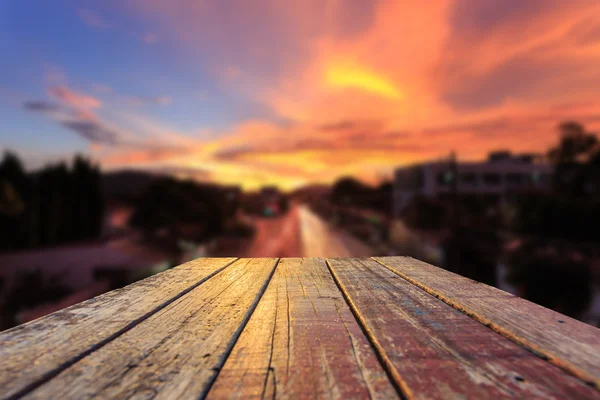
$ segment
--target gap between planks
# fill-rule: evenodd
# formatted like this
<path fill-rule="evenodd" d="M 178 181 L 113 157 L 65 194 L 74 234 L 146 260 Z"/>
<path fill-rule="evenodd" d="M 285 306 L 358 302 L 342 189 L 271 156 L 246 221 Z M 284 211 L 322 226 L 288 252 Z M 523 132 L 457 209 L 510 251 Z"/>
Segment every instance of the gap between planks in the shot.
<path fill-rule="evenodd" d="M 406 400 L 414 398 L 412 391 L 401 377 L 399 373 L 387 355 L 382 345 L 381 345 L 356 306 L 348 294 L 337 275 L 333 269 L 328 258 L 324 260 L 336 285 L 342 294 L 352 313 L 371 345 L 381 365 L 398 394 L 401 399 Z"/>
<path fill-rule="evenodd" d="M 224 356 L 219 364 L 218 364 L 216 373 L 212 377 L 206 384 L 204 389 L 197 398 L 201 399 L 205 399 L 213 386 L 239 338 L 249 321 L 257 307 L 271 281 L 280 262 L 281 258 L 277 258 L 274 263 L 274 265 L 269 275 L 261 287 L 258 294 L 254 300 L 244 318 L 235 332 L 229 344 L 224 351 Z"/>
<path fill-rule="evenodd" d="M 200 280 L 159 305 L 145 314 L 131 321 L 125 326 L 114 333 L 103 339 L 86 350 L 64 362 L 53 369 L 45 373 L 35 380 L 14 393 L 5 398 L 8 400 L 15 400 L 24 396 L 42 386 L 79 361 L 93 353 L 119 337 L 153 315 L 160 311 L 169 305 L 187 294 L 240 259 L 235 257 L 234 259 L 214 271 Z M 186 265 L 182 264 L 175 268 L 179 268 Z"/>
<path fill-rule="evenodd" d="M 323 397 L 328 395 L 332 398 L 397 398 L 398 394 L 371 345 L 334 280 L 326 264 L 325 258 L 285 258 L 280 261 L 273 277 L 259 304 L 227 359 L 207 398 L 272 398 L 281 396 L 294 398 Z"/>
<path fill-rule="evenodd" d="M 579 368 L 568 361 L 560 358 L 539 346 L 507 328 L 504 328 L 491 319 L 479 314 L 476 310 L 472 310 L 440 292 L 413 278 L 393 267 L 385 264 L 385 260 L 380 260 L 379 257 L 369 257 L 374 261 L 398 276 L 432 296 L 436 298 L 491 330 L 497 333 L 545 361 L 559 368 L 566 373 L 578 379 L 597 390 L 600 390 L 600 381 L 589 376 Z M 422 263 L 422 261 L 408 257 L 404 257 L 410 260 L 414 260 Z M 481 282 L 473 281 L 477 283 Z"/>

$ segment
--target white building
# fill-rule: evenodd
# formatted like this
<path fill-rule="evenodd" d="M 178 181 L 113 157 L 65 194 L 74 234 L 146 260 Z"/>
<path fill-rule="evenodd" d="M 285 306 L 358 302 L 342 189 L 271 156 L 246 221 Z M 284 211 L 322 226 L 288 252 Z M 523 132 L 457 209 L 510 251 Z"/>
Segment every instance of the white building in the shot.
<path fill-rule="evenodd" d="M 516 156 L 504 151 L 491 153 L 487 161 L 479 162 L 458 162 L 444 161 L 430 162 L 412 166 L 399 168 L 395 171 L 393 195 L 395 218 L 399 217 L 401 212 L 414 196 L 419 195 L 426 197 L 440 197 L 455 192 L 461 195 L 478 195 L 492 197 L 502 197 L 510 193 L 533 190 L 538 191 L 545 191 L 550 190 L 550 178 L 553 168 L 548 164 L 535 161 L 534 157 L 527 155 Z"/>

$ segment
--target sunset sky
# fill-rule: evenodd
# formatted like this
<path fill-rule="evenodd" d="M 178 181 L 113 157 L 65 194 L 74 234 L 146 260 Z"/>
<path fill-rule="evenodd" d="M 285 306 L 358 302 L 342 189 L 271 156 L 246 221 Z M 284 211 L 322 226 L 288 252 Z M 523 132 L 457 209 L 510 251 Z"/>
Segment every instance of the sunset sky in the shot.
<path fill-rule="evenodd" d="M 482 159 L 491 149 L 508 148 L 514 151 L 544 151 L 557 139 L 556 124 L 563 119 L 576 119 L 592 130 L 600 128 L 600 1 L 548 0 L 167 0 L 73 1 L 5 0 L 0 3 L 0 149 L 15 150 L 31 169 L 84 152 L 106 169 L 147 168 L 252 188 L 273 183 L 287 189 L 313 182 L 329 182 L 348 173 L 372 182 L 389 175 L 393 167 L 444 156 L 454 149 L 460 159 Z"/>

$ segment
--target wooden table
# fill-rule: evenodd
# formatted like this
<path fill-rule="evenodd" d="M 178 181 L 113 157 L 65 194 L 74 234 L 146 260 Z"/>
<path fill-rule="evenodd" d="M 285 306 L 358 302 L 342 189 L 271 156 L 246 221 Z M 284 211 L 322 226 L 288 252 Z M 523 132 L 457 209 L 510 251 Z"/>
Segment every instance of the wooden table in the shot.
<path fill-rule="evenodd" d="M 0 398 L 78 399 L 97 398 L 309 398 L 476 398 L 600 399 L 600 330 L 507 293 L 410 258 L 386 257 L 354 259 L 199 259 L 4 332 L 0 334 Z"/>

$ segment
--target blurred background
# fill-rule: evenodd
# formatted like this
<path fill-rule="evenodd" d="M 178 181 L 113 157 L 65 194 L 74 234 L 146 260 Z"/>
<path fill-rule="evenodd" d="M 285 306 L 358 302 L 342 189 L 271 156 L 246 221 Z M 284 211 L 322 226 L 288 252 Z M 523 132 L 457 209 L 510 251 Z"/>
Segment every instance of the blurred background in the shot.
<path fill-rule="evenodd" d="M 600 326 L 600 143 L 600 5 L 599 1 L 346 0 L 182 0 L 58 1 L 6 0 L 0 7 L 0 330 L 20 324 L 199 257 L 279 257 L 408 255 L 510 292 L 596 326 Z"/>

